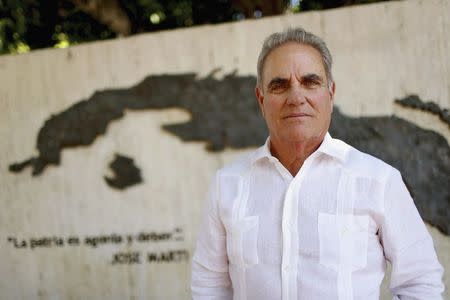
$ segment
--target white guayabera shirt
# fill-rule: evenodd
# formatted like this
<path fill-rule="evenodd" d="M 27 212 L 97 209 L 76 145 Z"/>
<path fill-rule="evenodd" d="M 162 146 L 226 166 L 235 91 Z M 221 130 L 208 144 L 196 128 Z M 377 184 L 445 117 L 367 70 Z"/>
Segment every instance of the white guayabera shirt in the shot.
<path fill-rule="evenodd" d="M 299 299 L 313 300 L 336 299 L 342 300 L 359 299 L 379 299 L 381 282 L 384 276 L 387 260 L 393 264 L 390 287 L 395 299 L 441 299 L 443 270 L 437 259 L 431 238 L 397 170 L 376 158 L 361 152 L 341 141 L 333 138 L 327 133 L 321 145 L 304 163 L 297 175 L 293 177 L 269 151 L 269 139 L 263 147 L 218 171 L 211 186 L 203 223 L 200 230 L 192 268 L 192 299 L 250 299 L 254 300 Z"/>

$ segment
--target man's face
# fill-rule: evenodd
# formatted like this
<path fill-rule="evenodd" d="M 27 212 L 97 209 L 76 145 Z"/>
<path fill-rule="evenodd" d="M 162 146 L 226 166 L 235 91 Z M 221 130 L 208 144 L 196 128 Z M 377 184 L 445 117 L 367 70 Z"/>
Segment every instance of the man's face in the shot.
<path fill-rule="evenodd" d="M 304 142 L 313 139 L 321 139 L 327 131 L 330 125 L 335 87 L 333 82 L 330 88 L 327 83 L 326 73 L 322 61 L 320 53 L 311 46 L 291 42 L 283 45 L 273 50 L 266 58 L 262 74 L 261 87 L 256 87 L 256 93 L 261 110 L 268 127 L 271 139 L 281 142 Z"/>

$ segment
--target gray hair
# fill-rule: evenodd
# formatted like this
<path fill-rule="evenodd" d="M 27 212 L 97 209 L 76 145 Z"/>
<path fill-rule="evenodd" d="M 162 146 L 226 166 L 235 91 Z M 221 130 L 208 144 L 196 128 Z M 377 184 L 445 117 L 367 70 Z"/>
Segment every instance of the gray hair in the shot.
<path fill-rule="evenodd" d="M 319 37 L 299 27 L 295 28 L 289 28 L 285 31 L 274 33 L 265 39 L 260 53 L 258 58 L 257 67 L 257 86 L 262 87 L 262 76 L 265 60 L 271 51 L 289 42 L 293 42 L 310 46 L 316 49 L 320 53 L 327 78 L 328 86 L 330 87 L 333 80 L 331 71 L 332 65 L 332 56 L 324 41 Z"/>

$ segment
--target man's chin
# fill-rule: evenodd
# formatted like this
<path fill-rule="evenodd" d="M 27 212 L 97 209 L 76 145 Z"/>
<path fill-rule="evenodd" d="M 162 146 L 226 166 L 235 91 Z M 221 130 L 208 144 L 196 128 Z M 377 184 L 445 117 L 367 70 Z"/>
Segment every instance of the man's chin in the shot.
<path fill-rule="evenodd" d="M 295 130 L 297 131 L 287 133 L 284 135 L 283 140 L 290 143 L 300 143 L 316 141 L 319 142 L 323 137 L 323 135 L 319 133 L 315 132 L 311 132 L 307 130 Z"/>

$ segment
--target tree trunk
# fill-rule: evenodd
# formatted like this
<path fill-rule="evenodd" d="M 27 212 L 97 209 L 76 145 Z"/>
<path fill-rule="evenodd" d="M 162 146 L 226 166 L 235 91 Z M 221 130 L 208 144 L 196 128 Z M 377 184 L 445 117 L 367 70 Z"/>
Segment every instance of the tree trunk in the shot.
<path fill-rule="evenodd" d="M 69 0 L 84 12 L 88 14 L 100 23 L 106 25 L 113 31 L 120 35 L 126 36 L 131 33 L 131 22 L 128 16 L 120 5 L 118 0 Z"/>

